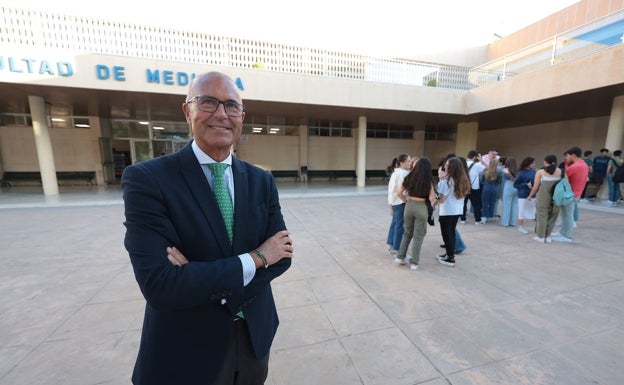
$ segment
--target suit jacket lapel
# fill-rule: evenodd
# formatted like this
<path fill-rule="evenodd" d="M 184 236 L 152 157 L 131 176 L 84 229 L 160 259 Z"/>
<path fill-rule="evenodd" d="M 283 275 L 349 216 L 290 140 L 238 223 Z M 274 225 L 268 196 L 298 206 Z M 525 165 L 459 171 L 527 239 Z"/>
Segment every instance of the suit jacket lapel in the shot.
<path fill-rule="evenodd" d="M 246 231 L 244 227 L 248 220 L 249 188 L 250 188 L 248 180 L 246 167 L 244 163 L 236 158 L 232 157 L 232 170 L 234 178 L 235 193 L 234 222 L 234 244 L 236 244 L 237 239 L 236 234 L 241 234 Z"/>
<path fill-rule="evenodd" d="M 228 257 L 232 255 L 232 246 L 229 241 L 226 228 L 213 192 L 200 165 L 197 160 L 189 142 L 189 144 L 179 151 L 181 173 L 201 211 L 198 215 L 203 214 L 209 224 L 210 230 L 206 231 L 212 231 L 223 253 L 223 257 Z M 236 222 L 236 213 L 235 215 L 235 224 Z"/>

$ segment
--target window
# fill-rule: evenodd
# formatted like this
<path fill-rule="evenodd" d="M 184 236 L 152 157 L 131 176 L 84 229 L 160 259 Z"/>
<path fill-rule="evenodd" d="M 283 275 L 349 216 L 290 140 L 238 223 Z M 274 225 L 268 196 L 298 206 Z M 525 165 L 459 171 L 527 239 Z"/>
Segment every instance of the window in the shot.
<path fill-rule="evenodd" d="M 149 138 L 149 122 L 145 121 L 114 120 L 111 121 L 112 135 L 113 138 Z"/>
<path fill-rule="evenodd" d="M 387 123 L 382 123 L 368 122 L 367 125 L 367 137 L 372 138 L 379 138 L 402 139 L 413 139 L 413 126 L 409 125 L 403 125 Z"/>
<path fill-rule="evenodd" d="M 153 139 L 174 140 L 186 140 L 190 139 L 190 129 L 188 123 L 170 122 L 158 122 L 154 121 L 156 122 L 152 122 L 152 129 Z"/>
<path fill-rule="evenodd" d="M 48 126 L 52 128 L 90 128 L 89 117 L 73 116 L 48 116 Z M 30 114 L 15 114 L 9 113 L 9 114 L 0 114 L 0 125 L 9 126 L 14 126 L 33 127 L 32 118 Z"/>
<path fill-rule="evenodd" d="M 456 128 L 454 125 L 446 124 L 428 124 L 425 128 L 425 140 L 440 141 L 454 141 L 456 137 Z"/>
<path fill-rule="evenodd" d="M 49 126 L 53 128 L 90 128 L 90 123 L 88 117 L 74 116 L 49 116 Z"/>
<path fill-rule="evenodd" d="M 30 114 L 20 114 L 6 113 L 4 114 L 0 114 L 0 126 L 13 126 L 28 127 L 32 127 L 32 120 Z"/>
<path fill-rule="evenodd" d="M 248 122 L 243 124 L 243 134 L 257 135 L 298 136 L 298 123 L 295 119 L 281 116 L 269 116 L 257 115 L 245 118 Z"/>
<path fill-rule="evenodd" d="M 344 137 L 352 137 L 352 122 L 350 121 L 333 120 L 321 119 L 313 119 L 308 122 L 308 131 L 310 136 L 321 136 Z"/>

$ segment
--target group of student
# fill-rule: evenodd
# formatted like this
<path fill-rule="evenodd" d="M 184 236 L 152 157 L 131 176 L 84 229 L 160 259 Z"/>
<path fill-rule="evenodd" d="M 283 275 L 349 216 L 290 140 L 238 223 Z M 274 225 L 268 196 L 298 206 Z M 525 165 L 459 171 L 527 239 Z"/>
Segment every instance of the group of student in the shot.
<path fill-rule="evenodd" d="M 585 201 L 596 197 L 604 181 L 607 180 L 608 192 L 608 200 L 605 202 L 609 205 L 614 205 L 618 203 L 624 202 L 624 166 L 624 160 L 621 149 L 613 152 L 613 157 L 610 156 L 608 148 L 602 148 L 599 155 L 592 159 L 592 150 L 584 151 L 583 159 L 589 167 L 589 173 L 588 186 L 593 186 L 593 194 L 587 194 L 587 186 L 580 198 Z"/>
<path fill-rule="evenodd" d="M 432 212 L 438 207 L 441 236 L 444 242 L 445 253 L 438 256 L 438 260 L 442 265 L 455 266 L 455 255 L 461 253 L 466 247 L 457 228 L 457 222 L 466 223 L 469 204 L 477 226 L 494 221 L 500 211 L 500 226 L 515 227 L 523 234 L 535 233 L 534 240 L 541 243 L 561 242 L 566 243 L 572 242 L 572 237 L 578 218 L 578 203 L 587 186 L 591 170 L 578 146 L 565 150 L 563 162 L 558 163 L 556 154 L 548 154 L 543 159 L 543 164 L 536 170 L 536 160 L 532 157 L 525 157 L 519 164 L 514 157 L 501 157 L 495 148 L 483 156 L 475 150 L 468 151 L 467 159 L 450 154 L 438 164 L 438 182 L 433 179 L 431 162 L 427 157 L 413 158 L 406 154 L 395 157 L 389 167 L 392 171 L 388 186 L 388 202 L 391 208 L 392 219 L 387 239 L 388 253 L 395 256 L 395 263 L 405 264 L 409 261 L 411 270 L 418 270 L 421 246 L 427 231 L 427 222 L 433 225 Z M 558 182 L 565 178 L 575 198 L 559 205 L 553 203 L 553 192 Z M 560 232 L 553 232 L 559 218 L 561 225 Z M 413 242 L 411 257 L 407 254 L 409 243 Z M 534 224 L 534 229 L 528 230 L 528 221 Z M 621 166 L 622 162 L 615 159 L 614 164 Z M 616 151 L 616 156 L 620 156 L 622 151 Z M 498 208 L 499 199 L 503 208 Z"/>
<path fill-rule="evenodd" d="M 449 156 L 442 165 L 437 186 L 432 175 L 432 163 L 428 157 L 413 158 L 406 154 L 402 154 L 395 158 L 390 166 L 393 170 L 388 185 L 388 202 L 391 208 L 392 220 L 387 239 L 388 252 L 395 257 L 394 262 L 403 265 L 409 261 L 410 270 L 418 270 L 421 247 L 429 225 L 433 225 L 433 210 L 440 209 L 438 218 L 445 252 L 437 257 L 440 263 L 451 267 L 455 265 L 455 256 L 466 248 L 456 228 L 460 216 L 463 210 L 464 200 L 471 190 L 465 161 L 455 156 Z M 408 257 L 407 252 L 410 242 L 412 242 L 412 254 Z"/>

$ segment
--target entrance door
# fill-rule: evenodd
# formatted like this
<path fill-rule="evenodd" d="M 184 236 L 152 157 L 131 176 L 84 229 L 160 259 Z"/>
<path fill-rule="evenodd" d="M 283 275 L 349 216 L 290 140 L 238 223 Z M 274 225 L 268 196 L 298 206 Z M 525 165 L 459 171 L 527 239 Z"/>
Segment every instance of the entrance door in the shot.
<path fill-rule="evenodd" d="M 131 149 L 132 163 L 140 162 L 143 161 L 148 160 L 153 158 L 152 153 L 151 141 L 149 140 L 130 139 L 131 143 Z"/>
<path fill-rule="evenodd" d="M 152 158 L 151 143 L 149 140 L 135 139 L 112 139 L 112 154 L 114 165 L 114 173 L 116 181 L 119 181 L 125 167 L 135 163 L 151 159 Z"/>

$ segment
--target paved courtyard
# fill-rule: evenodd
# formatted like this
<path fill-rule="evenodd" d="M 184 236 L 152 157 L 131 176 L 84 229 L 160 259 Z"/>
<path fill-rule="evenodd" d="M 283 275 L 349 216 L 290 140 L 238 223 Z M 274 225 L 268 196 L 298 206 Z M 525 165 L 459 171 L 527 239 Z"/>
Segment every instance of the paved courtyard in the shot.
<path fill-rule="evenodd" d="M 385 238 L 390 219 L 383 183 L 360 189 L 349 184 L 297 183 L 279 182 L 284 217 L 295 241 L 296 253 L 292 268 L 273 283 L 281 324 L 272 349 L 268 385 L 412 385 L 496 385 L 503 384 L 622 385 L 624 378 L 624 207 L 608 207 L 598 202 L 581 205 L 580 218 L 572 244 L 539 244 L 529 235 L 491 223 L 480 227 L 470 223 L 458 226 L 469 248 L 457 258 L 456 268 L 443 267 L 435 259 L 441 240 L 437 220 L 424 241 L 419 271 L 396 265 L 385 251 Z M 136 284 L 123 243 L 123 207 L 119 187 L 62 187 L 60 200 L 44 200 L 40 188 L 14 187 L 0 192 L 0 385 L 71 385 L 128 384 L 138 347 L 144 302 Z"/>

